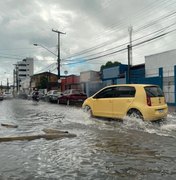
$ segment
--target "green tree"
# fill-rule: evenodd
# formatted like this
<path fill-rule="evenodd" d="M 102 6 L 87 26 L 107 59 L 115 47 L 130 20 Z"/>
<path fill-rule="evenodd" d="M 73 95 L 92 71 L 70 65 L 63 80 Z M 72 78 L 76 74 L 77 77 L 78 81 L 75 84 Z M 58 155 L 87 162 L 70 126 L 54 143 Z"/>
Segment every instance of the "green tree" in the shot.
<path fill-rule="evenodd" d="M 112 61 L 108 61 L 104 66 L 103 64 L 100 68 L 101 73 L 103 71 L 101 70 L 112 67 L 119 66 L 121 63 L 117 61 L 113 62 Z"/>
<path fill-rule="evenodd" d="M 39 87 L 38 85 L 38 89 L 47 89 L 48 85 L 48 78 L 46 77 L 41 77 Z"/>

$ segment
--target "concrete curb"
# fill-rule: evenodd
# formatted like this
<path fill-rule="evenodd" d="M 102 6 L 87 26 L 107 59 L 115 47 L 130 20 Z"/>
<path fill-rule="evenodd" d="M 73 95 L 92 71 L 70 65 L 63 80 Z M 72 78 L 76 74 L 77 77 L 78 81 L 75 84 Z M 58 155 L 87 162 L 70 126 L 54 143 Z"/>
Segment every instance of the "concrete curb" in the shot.
<path fill-rule="evenodd" d="M 29 141 L 37 139 L 39 139 L 43 138 L 47 140 L 57 139 L 68 138 L 73 138 L 77 136 L 75 134 L 71 134 L 66 131 L 62 131 L 55 129 L 43 129 L 42 131 L 46 132 L 45 133 L 45 134 L 30 135 L 18 136 L 2 137 L 0 137 L 0 142 L 16 141 L 18 140 L 23 141 Z"/>

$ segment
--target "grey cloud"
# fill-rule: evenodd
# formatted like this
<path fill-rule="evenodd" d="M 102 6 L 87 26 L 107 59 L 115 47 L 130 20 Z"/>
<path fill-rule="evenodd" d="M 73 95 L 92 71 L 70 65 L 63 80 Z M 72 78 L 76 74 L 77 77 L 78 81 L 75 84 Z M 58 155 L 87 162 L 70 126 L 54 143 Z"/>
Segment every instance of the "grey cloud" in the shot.
<path fill-rule="evenodd" d="M 0 54 L 15 55 L 20 58 L 21 57 L 30 56 L 35 57 L 40 56 L 46 59 L 50 56 L 53 57 L 49 52 L 41 48 L 34 47 L 32 43 L 38 43 L 43 45 L 57 53 L 57 34 L 51 31 L 52 28 L 66 32 L 66 35 L 61 35 L 61 58 L 64 58 L 82 50 L 93 47 L 108 40 L 114 40 L 114 42 L 108 46 L 103 48 L 105 51 L 107 47 L 113 47 L 122 43 L 121 38 L 126 38 L 124 42 L 128 41 L 128 27 L 131 23 L 136 28 L 148 22 L 149 22 L 157 16 L 157 12 L 163 13 L 164 12 L 169 12 L 175 8 L 168 5 L 167 9 L 163 6 L 164 2 L 160 3 L 153 0 L 71 0 L 5 0 L 1 0 L 0 6 Z M 114 60 L 118 59 L 126 63 L 126 51 L 122 54 L 116 55 L 102 59 L 95 60 L 95 62 L 100 62 L 104 63 L 108 60 Z M 0 56 L 1 64 L 4 70 L 10 71 L 7 66 L 11 66 L 17 60 L 11 59 L 6 59 Z M 38 68 L 45 67 L 45 61 L 38 63 L 36 58 L 36 65 Z M 139 37 L 146 34 L 146 31 L 142 31 L 141 34 L 134 34 L 134 37 Z M 81 66 L 74 66 L 73 70 L 77 72 L 81 70 Z M 99 69 L 99 65 L 93 65 L 89 63 L 91 65 L 86 68 L 95 68 Z M 152 32 L 156 28 L 160 27 L 160 23 L 158 25 L 148 30 L 148 32 Z M 158 51 L 158 49 L 165 49 L 157 46 L 151 49 L 154 53 L 154 50 Z M 150 53 L 149 47 L 143 49 L 144 55 L 146 52 Z M 134 54 L 142 52 L 134 49 Z M 133 58 L 138 63 L 143 61 Z M 169 44 L 169 40 L 164 44 Z M 47 61 L 46 66 L 48 65 L 49 61 Z M 101 50 L 95 52 L 103 51 Z"/>

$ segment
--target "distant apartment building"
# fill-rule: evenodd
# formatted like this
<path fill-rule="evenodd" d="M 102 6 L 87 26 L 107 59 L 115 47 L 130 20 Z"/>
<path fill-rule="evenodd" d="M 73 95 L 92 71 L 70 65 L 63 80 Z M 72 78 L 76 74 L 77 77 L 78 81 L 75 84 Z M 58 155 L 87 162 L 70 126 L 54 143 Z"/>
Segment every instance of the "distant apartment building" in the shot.
<path fill-rule="evenodd" d="M 33 58 L 26 57 L 28 58 L 21 60 L 23 61 L 18 61 L 15 68 L 14 75 L 14 82 L 16 83 L 13 83 L 17 86 L 16 87 L 18 93 L 21 89 L 21 85 L 22 81 L 23 81 L 33 75 L 34 71 L 34 62 Z"/>

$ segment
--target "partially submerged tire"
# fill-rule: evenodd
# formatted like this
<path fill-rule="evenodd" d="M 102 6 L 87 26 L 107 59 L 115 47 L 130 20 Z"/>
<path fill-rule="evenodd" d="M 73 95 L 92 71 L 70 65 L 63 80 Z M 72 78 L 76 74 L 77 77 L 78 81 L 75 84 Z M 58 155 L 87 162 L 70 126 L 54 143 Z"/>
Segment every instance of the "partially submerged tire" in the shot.
<path fill-rule="evenodd" d="M 139 119 L 143 120 L 143 117 L 140 111 L 136 110 L 130 110 L 127 114 L 128 117 L 133 118 Z"/>

